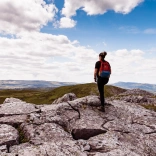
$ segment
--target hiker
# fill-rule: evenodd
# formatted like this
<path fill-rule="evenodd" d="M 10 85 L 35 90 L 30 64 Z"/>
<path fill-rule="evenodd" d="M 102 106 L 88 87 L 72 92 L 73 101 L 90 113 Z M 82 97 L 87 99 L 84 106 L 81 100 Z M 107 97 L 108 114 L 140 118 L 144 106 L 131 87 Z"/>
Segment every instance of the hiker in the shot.
<path fill-rule="evenodd" d="M 111 67 L 109 63 L 110 62 L 105 61 L 105 57 L 107 54 L 107 52 L 103 51 L 105 52 L 101 52 L 99 55 L 99 61 L 97 61 L 95 65 L 94 76 L 94 81 L 97 82 L 98 89 L 100 94 L 101 107 L 100 110 L 104 112 L 105 112 L 105 105 L 104 90 L 104 85 L 108 83 L 110 77 L 111 71 Z"/>

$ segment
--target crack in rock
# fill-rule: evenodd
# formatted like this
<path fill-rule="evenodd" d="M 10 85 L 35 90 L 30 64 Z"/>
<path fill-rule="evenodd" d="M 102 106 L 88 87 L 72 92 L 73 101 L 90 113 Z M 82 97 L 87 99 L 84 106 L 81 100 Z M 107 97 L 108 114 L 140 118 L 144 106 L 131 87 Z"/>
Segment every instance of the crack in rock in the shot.
<path fill-rule="evenodd" d="M 68 102 L 67 102 L 73 110 L 77 111 L 79 115 L 79 118 L 80 120 L 81 116 L 79 109 L 77 109 L 74 107 Z"/>
<path fill-rule="evenodd" d="M 154 132 L 148 132 L 144 134 L 152 134 L 156 133 L 156 131 L 152 131 Z"/>
<path fill-rule="evenodd" d="M 73 129 L 71 135 L 72 133 L 73 139 L 77 140 L 80 139 L 88 140 L 88 139 L 97 135 L 102 134 L 108 132 L 106 130 L 98 129 L 92 129 L 83 128 L 79 129 Z"/>

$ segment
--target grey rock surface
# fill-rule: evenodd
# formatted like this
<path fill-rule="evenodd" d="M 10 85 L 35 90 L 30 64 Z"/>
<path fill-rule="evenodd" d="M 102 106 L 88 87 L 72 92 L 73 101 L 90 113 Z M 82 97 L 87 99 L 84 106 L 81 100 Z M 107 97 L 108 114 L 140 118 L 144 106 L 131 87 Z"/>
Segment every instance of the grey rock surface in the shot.
<path fill-rule="evenodd" d="M 18 125 L 23 123 L 27 121 L 28 118 L 27 115 L 12 115 L 14 116 L 9 116 L 1 117 L 0 120 L 0 124 L 6 124 L 14 126 L 14 127 L 18 126 Z"/>
<path fill-rule="evenodd" d="M 55 100 L 52 104 L 56 104 L 64 102 L 71 101 L 75 100 L 77 98 L 75 94 L 73 93 L 68 93 L 63 96 Z"/>
<path fill-rule="evenodd" d="M 153 93 L 148 92 L 144 90 L 138 89 L 133 89 L 131 90 L 127 90 L 127 91 L 117 95 L 110 98 L 110 100 L 119 100 L 127 102 L 140 104 L 147 105 L 152 105 L 156 106 L 156 95 Z"/>
<path fill-rule="evenodd" d="M 106 98 L 108 104 L 105 106 L 106 112 L 100 112 L 99 110 L 100 102 L 99 97 L 94 95 L 83 97 L 84 98 L 69 99 L 56 104 L 36 106 L 35 104 L 29 104 L 23 101 L 19 102 L 19 101 L 2 104 L 0 108 L 0 121 L 1 125 L 0 130 L 0 155 L 14 156 L 18 155 L 19 156 L 54 156 L 52 155 L 67 156 L 69 155 L 74 156 L 122 156 L 156 156 L 156 111 L 146 109 L 140 104 L 145 103 L 150 105 L 150 99 L 155 105 L 155 102 L 153 94 L 145 92 L 141 90 L 132 90 L 107 99 Z M 25 144 L 22 140 L 18 141 L 19 136 L 22 132 L 27 141 Z M 133 99 L 130 101 L 125 99 Z M 8 141 L 5 141 L 7 137 Z M 20 128 L 20 132 L 18 132 Z"/>
<path fill-rule="evenodd" d="M 7 146 L 15 145 L 19 143 L 19 135 L 17 130 L 13 127 L 9 125 L 4 124 L 0 124 L 0 146 L 3 145 L 9 145 Z"/>
<path fill-rule="evenodd" d="M 8 151 L 7 150 L 7 146 L 6 145 L 2 145 L 1 147 L 0 145 L 0 153 L 7 153 Z"/>
<path fill-rule="evenodd" d="M 27 155 L 36 156 L 87 156 L 87 154 L 81 151 L 79 147 L 79 146 L 76 145 L 75 141 L 70 140 L 62 141 L 64 140 L 59 140 L 57 141 L 45 142 L 41 145 L 36 146 L 31 144 L 22 144 L 18 146 L 14 146 L 10 148 L 11 153 L 18 153 L 18 156 L 29 156 Z"/>
<path fill-rule="evenodd" d="M 0 116 L 6 116 L 17 115 L 28 114 L 30 113 L 40 111 L 34 106 L 36 105 L 24 102 L 12 102 L 14 103 L 9 103 L 1 104 L 0 107 Z"/>
<path fill-rule="evenodd" d="M 32 144 L 37 145 L 38 145 L 45 142 L 52 142 L 50 141 L 56 142 L 58 140 L 66 141 L 68 139 L 72 139 L 72 136 L 68 133 L 60 126 L 54 123 L 46 123 L 39 125 L 35 125 L 31 124 L 21 125 L 21 130 L 22 128 L 25 133 L 25 135 L 29 140 Z"/>
<path fill-rule="evenodd" d="M 9 98 L 6 98 L 3 103 L 3 104 L 7 103 L 20 102 L 24 102 L 22 100 L 15 98 L 11 98 L 13 97 Z"/>

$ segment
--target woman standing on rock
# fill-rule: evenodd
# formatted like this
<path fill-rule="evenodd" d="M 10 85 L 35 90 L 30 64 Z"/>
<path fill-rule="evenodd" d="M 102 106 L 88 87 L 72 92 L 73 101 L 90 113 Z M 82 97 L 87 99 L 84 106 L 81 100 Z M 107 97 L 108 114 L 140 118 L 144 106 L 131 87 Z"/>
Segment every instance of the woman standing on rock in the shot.
<path fill-rule="evenodd" d="M 101 107 L 101 111 L 105 112 L 105 106 L 104 91 L 104 85 L 108 83 L 110 77 L 111 71 L 111 67 L 109 63 L 110 62 L 105 61 L 105 57 L 107 54 L 107 52 L 103 51 L 105 52 L 101 52 L 99 55 L 99 61 L 97 61 L 95 65 L 94 76 L 94 81 L 97 82 L 98 89 L 100 94 Z"/>

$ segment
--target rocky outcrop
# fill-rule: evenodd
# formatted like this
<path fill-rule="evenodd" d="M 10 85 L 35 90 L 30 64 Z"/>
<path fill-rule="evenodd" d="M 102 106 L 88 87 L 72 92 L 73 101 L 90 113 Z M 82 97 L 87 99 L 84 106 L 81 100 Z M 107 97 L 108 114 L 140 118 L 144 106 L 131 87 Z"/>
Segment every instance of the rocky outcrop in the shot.
<path fill-rule="evenodd" d="M 121 95 L 125 95 L 123 96 L 130 95 L 136 95 L 149 96 L 153 96 L 154 94 L 150 92 L 144 90 L 138 89 L 131 89 L 133 90 L 128 90 L 120 94 Z"/>
<path fill-rule="evenodd" d="M 128 102 L 132 103 L 136 103 L 141 104 L 149 105 L 151 104 L 156 106 L 156 95 L 152 93 L 139 89 L 132 89 L 134 90 L 129 90 L 123 93 L 117 95 L 110 98 L 112 100 L 117 100 L 115 99 Z"/>
<path fill-rule="evenodd" d="M 127 155 L 134 156 L 156 156 L 156 112 L 146 109 L 138 104 L 138 101 L 129 101 L 125 99 L 131 96 L 135 98 L 139 96 L 140 101 L 139 104 L 143 102 L 148 104 L 149 99 L 154 99 L 153 93 L 141 94 L 141 91 L 137 90 L 135 91 L 129 91 L 129 93 L 122 93 L 122 95 L 115 96 L 107 99 L 106 112 L 104 113 L 99 111 L 100 101 L 98 96 L 88 96 L 81 98 L 67 98 L 72 94 L 68 94 L 61 98 L 59 103 L 55 100 L 55 104 L 38 106 L 34 104 L 30 104 L 22 101 L 13 101 L 9 99 L 4 104 L 0 105 L 0 155 L 11 156 L 29 156 L 27 155 L 36 156 L 53 156 L 57 155 L 62 156 L 106 156 L 123 156 Z M 147 101 L 142 99 L 147 97 Z"/>
<path fill-rule="evenodd" d="M 56 104 L 64 102 L 71 101 L 75 100 L 77 98 L 75 94 L 73 93 L 68 93 L 66 94 L 62 97 L 59 98 L 55 100 L 54 101 L 52 104 Z"/>
<path fill-rule="evenodd" d="M 13 97 L 10 98 L 6 98 L 3 103 L 3 104 L 8 103 L 20 102 L 24 102 L 22 100 L 15 98 L 11 98 Z"/>

